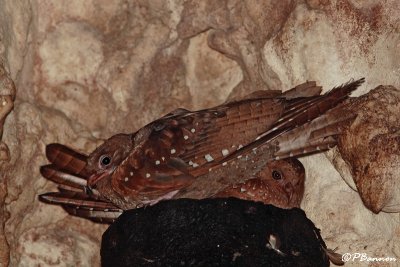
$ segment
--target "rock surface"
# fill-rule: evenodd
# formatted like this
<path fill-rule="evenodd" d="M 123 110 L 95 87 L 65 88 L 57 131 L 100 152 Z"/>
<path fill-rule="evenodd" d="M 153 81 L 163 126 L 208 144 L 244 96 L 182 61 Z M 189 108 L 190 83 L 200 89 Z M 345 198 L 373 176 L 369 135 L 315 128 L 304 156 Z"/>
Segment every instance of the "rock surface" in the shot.
<path fill-rule="evenodd" d="M 54 185 L 39 176 L 39 166 L 45 164 L 44 145 L 55 141 L 67 144 L 83 151 L 91 151 L 101 140 L 119 132 L 132 132 L 152 120 L 178 107 L 200 109 L 224 102 L 230 94 L 244 94 L 261 89 L 288 89 L 307 80 L 315 80 L 327 90 L 352 78 L 366 77 L 367 83 L 355 93 L 360 95 L 381 84 L 388 84 L 400 89 L 400 3 L 395 0 L 376 1 L 330 0 L 279 1 L 279 6 L 247 0 L 203 1 L 178 0 L 162 1 L 129 0 L 71 1 L 31 0 L 13 1 L 0 0 L 0 56 L 17 89 L 13 111 L 5 118 L 2 141 L 7 145 L 10 152 L 9 161 L 0 161 L 0 266 L 98 266 L 101 233 L 105 230 L 104 226 L 68 216 L 61 208 L 45 205 L 37 201 L 37 194 L 54 189 Z M 307 174 L 303 205 L 308 217 L 316 224 L 329 247 L 339 247 L 338 252 L 366 253 L 371 257 L 395 257 L 400 261 L 400 214 L 373 213 L 364 206 L 358 194 L 347 185 L 325 155 L 315 155 L 303 159 Z M 364 264 L 354 260 L 346 266 L 357 266 Z M 396 266 L 389 263 L 379 263 L 379 266 Z"/>
<path fill-rule="evenodd" d="M 347 130 L 340 136 L 338 148 L 340 155 L 350 168 L 351 176 L 346 175 L 344 168 L 339 167 L 337 168 L 343 177 L 351 184 L 350 180 L 354 180 L 355 184 L 354 188 L 358 191 L 366 207 L 376 213 L 381 211 L 390 212 L 400 212 L 400 110 L 400 90 L 390 86 L 379 86 L 368 93 L 347 103 L 344 108 L 346 112 L 357 112 L 357 118 Z M 339 166 L 339 156 L 333 162 L 335 166 Z"/>

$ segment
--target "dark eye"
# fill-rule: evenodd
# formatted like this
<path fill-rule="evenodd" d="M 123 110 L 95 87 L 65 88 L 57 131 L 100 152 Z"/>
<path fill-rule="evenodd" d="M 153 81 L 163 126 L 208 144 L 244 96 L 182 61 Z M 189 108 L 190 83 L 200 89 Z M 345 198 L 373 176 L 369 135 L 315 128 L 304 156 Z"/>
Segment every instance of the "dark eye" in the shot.
<path fill-rule="evenodd" d="M 111 157 L 107 155 L 102 155 L 100 158 L 99 162 L 102 167 L 104 167 L 108 166 L 111 162 Z"/>
<path fill-rule="evenodd" d="M 273 179 L 278 180 L 282 179 L 282 175 L 281 172 L 280 172 L 276 170 L 275 169 L 272 173 L 272 175 Z"/>

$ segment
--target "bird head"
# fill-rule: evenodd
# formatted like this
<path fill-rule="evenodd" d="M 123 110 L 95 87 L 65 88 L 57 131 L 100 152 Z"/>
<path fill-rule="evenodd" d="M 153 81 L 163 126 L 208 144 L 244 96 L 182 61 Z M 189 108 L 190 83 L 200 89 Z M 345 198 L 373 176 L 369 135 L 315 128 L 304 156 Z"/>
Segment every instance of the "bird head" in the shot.
<path fill-rule="evenodd" d="M 285 194 L 288 202 L 286 204 L 292 207 L 297 207 L 299 206 L 304 193 L 305 170 L 303 165 L 298 159 L 294 158 L 288 158 L 286 159 L 277 161 L 273 161 L 268 164 L 268 169 L 262 174 L 266 179 L 267 183 L 271 186 L 275 186 L 281 188 L 281 192 Z"/>
<path fill-rule="evenodd" d="M 87 185 L 91 188 L 95 188 L 99 181 L 103 181 L 112 175 L 115 170 L 129 154 L 132 149 L 134 144 L 133 140 L 132 135 L 124 134 L 119 134 L 113 136 L 105 141 L 105 142 L 93 151 L 89 156 L 87 162 L 86 171 L 91 175 L 87 181 Z"/>

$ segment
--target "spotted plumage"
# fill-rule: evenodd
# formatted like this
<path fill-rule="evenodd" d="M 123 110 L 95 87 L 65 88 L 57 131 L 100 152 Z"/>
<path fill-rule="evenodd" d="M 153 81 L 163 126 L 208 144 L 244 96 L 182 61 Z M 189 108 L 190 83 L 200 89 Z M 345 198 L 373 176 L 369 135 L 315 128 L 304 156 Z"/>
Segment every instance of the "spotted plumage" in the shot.
<path fill-rule="evenodd" d="M 55 144 L 47 146 L 47 153 L 50 158 L 56 154 L 60 158 L 64 158 L 64 162 L 70 162 L 75 164 L 65 166 L 58 169 L 53 164 L 42 166 L 41 171 L 42 175 L 47 178 L 58 183 L 60 192 L 45 193 L 40 196 L 41 200 L 49 203 L 62 205 L 70 214 L 86 218 L 98 222 L 109 223 L 115 220 L 122 212 L 122 210 L 106 199 L 102 197 L 96 189 L 88 190 L 86 186 L 87 178 L 81 173 L 79 168 L 80 164 L 87 160 L 87 156 L 79 153 L 64 146 Z M 256 176 L 244 182 L 228 186 L 213 196 L 214 198 L 229 197 L 234 197 L 247 200 L 258 201 L 283 208 L 288 208 L 299 207 L 304 191 L 304 183 L 305 173 L 303 165 L 295 158 L 273 161 L 268 163 L 264 169 L 259 172 Z M 67 159 L 68 155 L 72 155 L 71 159 Z M 76 160 L 78 155 L 81 162 Z M 133 175 L 132 171 L 129 175 Z"/>
<path fill-rule="evenodd" d="M 343 114 L 339 116 L 334 112 L 325 113 L 339 104 L 364 81 L 362 79 L 333 89 L 324 95 L 319 95 L 320 89 L 313 83 L 307 83 L 302 93 L 298 87 L 283 94 L 269 92 L 253 94 L 244 99 L 232 101 L 213 108 L 193 112 L 183 109 L 178 109 L 157 120 L 148 124 L 133 134 L 119 134 L 112 137 L 90 154 L 82 171 L 88 176 L 87 184 L 90 189 L 119 208 L 126 209 L 148 204 L 153 204 L 163 199 L 180 198 L 207 198 L 215 195 L 231 185 L 243 183 L 254 177 L 272 161 L 325 150 L 336 144 L 336 137 L 340 132 L 343 124 L 354 118 L 354 114 Z"/>
<path fill-rule="evenodd" d="M 260 201 L 266 204 L 271 204 L 278 207 L 287 208 L 299 207 L 304 193 L 305 170 L 300 161 L 294 158 L 290 158 L 282 160 L 272 161 L 267 164 L 265 168 L 260 171 L 256 176 L 240 183 L 231 185 L 216 194 L 214 197 L 234 197 L 247 200 Z"/>

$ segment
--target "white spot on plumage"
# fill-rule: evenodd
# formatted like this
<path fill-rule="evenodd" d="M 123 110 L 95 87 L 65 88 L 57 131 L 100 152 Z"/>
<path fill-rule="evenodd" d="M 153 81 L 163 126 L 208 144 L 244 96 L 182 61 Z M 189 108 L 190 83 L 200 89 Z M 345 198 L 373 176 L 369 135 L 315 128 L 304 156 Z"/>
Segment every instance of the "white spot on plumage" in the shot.
<path fill-rule="evenodd" d="M 236 157 L 239 159 L 242 158 L 242 155 L 240 155 Z"/>
<path fill-rule="evenodd" d="M 132 172 L 130 172 L 130 176 L 133 176 L 134 173 Z"/>
<path fill-rule="evenodd" d="M 294 155 L 291 151 L 289 155 L 290 157 L 294 157 L 292 156 Z"/>
<path fill-rule="evenodd" d="M 193 133 L 195 133 L 196 130 L 194 129 L 196 128 L 192 128 L 191 131 Z"/>
<path fill-rule="evenodd" d="M 193 162 L 191 161 L 188 162 L 189 165 L 193 165 Z"/>
<path fill-rule="evenodd" d="M 162 157 L 163 162 L 165 159 L 165 157 Z"/>
<path fill-rule="evenodd" d="M 108 212 L 110 210 L 108 209 L 104 209 L 104 212 Z"/>
<path fill-rule="evenodd" d="M 156 165 L 159 165 L 160 163 L 159 159 L 158 161 L 157 159 L 155 162 Z"/>
<path fill-rule="evenodd" d="M 246 194 L 252 197 L 253 197 L 255 196 L 256 195 L 250 192 L 247 192 Z"/>
<path fill-rule="evenodd" d="M 199 166 L 199 164 L 195 163 L 193 163 L 193 167 L 195 168 Z"/>
<path fill-rule="evenodd" d="M 229 154 L 229 150 L 227 149 L 223 149 L 221 152 L 223 156 L 227 156 Z"/>
<path fill-rule="evenodd" d="M 277 156 L 276 155 L 275 160 L 279 160 L 280 158 L 281 157 Z"/>
<path fill-rule="evenodd" d="M 206 154 L 205 157 L 205 159 L 208 161 L 206 162 L 210 162 L 214 160 L 214 159 L 210 154 Z"/>
<path fill-rule="evenodd" d="M 185 141 L 186 140 L 190 137 L 186 135 L 184 137 Z"/>
<path fill-rule="evenodd" d="M 227 164 L 227 162 L 223 162 L 222 165 L 222 166 L 226 166 Z"/>
<path fill-rule="evenodd" d="M 130 179 L 127 177 L 125 177 L 124 180 L 126 182 Z"/>
<path fill-rule="evenodd" d="M 177 153 L 175 152 L 177 151 L 173 148 L 174 149 L 171 149 L 170 153 L 173 154 Z"/>
<path fill-rule="evenodd" d="M 150 178 L 151 177 L 150 173 L 146 173 L 146 178 Z"/>
<path fill-rule="evenodd" d="M 320 147 L 318 145 L 316 148 L 317 151 L 320 151 Z"/>
<path fill-rule="evenodd" d="M 246 192 L 246 189 L 245 188 L 241 188 L 240 191 L 242 192 Z"/>
<path fill-rule="evenodd" d="M 239 144 L 241 145 L 239 145 L 237 150 L 241 149 L 243 146 L 244 145 Z"/>

